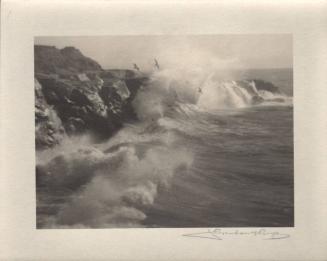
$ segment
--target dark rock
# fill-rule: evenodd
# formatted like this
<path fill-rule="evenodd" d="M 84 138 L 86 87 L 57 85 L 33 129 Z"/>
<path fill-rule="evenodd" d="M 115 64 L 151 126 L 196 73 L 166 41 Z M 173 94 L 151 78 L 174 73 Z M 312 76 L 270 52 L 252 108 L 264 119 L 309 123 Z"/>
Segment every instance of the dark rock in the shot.
<path fill-rule="evenodd" d="M 130 92 L 130 96 L 128 100 L 128 101 L 132 101 L 135 97 L 138 91 L 141 87 L 142 85 L 146 85 L 148 80 L 148 78 L 146 77 L 142 77 L 138 78 L 134 78 L 126 79 L 125 81 L 126 85 Z"/>
<path fill-rule="evenodd" d="M 110 70 L 105 70 L 99 74 L 102 79 L 126 79 L 135 78 L 139 77 L 137 72 L 136 74 L 136 72 L 132 70 L 126 70 L 114 69 Z"/>
<path fill-rule="evenodd" d="M 78 118 L 70 117 L 65 123 L 65 128 L 68 133 L 81 133 L 86 130 L 86 126 L 84 121 L 80 118 Z"/>
<path fill-rule="evenodd" d="M 266 101 L 278 102 L 282 103 L 286 101 L 285 100 L 284 98 L 275 98 L 271 99 L 267 99 Z"/>
<path fill-rule="evenodd" d="M 261 97 L 257 95 L 256 95 L 252 97 L 252 104 L 257 105 L 255 104 L 259 104 L 265 101 L 264 100 L 262 97 Z"/>
<path fill-rule="evenodd" d="M 256 89 L 259 91 L 259 90 L 263 90 L 268 91 L 274 93 L 280 93 L 280 89 L 276 86 L 270 82 L 268 82 L 261 80 L 255 79 L 253 80 L 252 80 L 255 84 Z"/>
<path fill-rule="evenodd" d="M 65 80 L 61 80 L 54 78 L 43 79 L 37 77 L 37 78 L 42 86 L 42 90 L 45 97 L 48 103 L 52 105 L 57 105 L 65 103 L 71 103 L 70 99 L 69 98 L 74 87 Z"/>
<path fill-rule="evenodd" d="M 146 81 L 146 77 L 140 75 L 130 70 L 108 70 L 104 71 L 98 64 L 91 59 L 86 57 L 78 50 L 72 47 L 67 47 L 61 50 L 54 47 L 44 46 L 35 46 L 35 76 L 36 80 L 35 89 L 36 102 L 35 107 L 36 134 L 37 148 L 44 147 L 49 147 L 59 142 L 57 135 L 62 135 L 65 133 L 72 135 L 87 132 L 95 134 L 100 138 L 108 138 L 121 127 L 124 121 L 136 119 L 131 103 L 135 97 L 139 88 Z M 59 119 L 60 123 L 58 127 L 52 123 L 47 112 L 50 111 Z"/>
<path fill-rule="evenodd" d="M 35 136 L 36 134 L 35 141 L 36 149 L 46 149 L 51 147 L 59 143 L 62 138 L 64 134 L 63 129 L 60 118 L 57 115 L 56 111 L 47 103 L 42 91 L 42 87 L 36 79 L 35 81 Z"/>
<path fill-rule="evenodd" d="M 60 50 L 53 46 L 36 45 L 34 46 L 35 68 L 35 73 L 43 73 L 47 74 L 51 73 L 60 74 L 66 74 L 82 72 L 91 71 L 98 71 L 102 70 L 101 66 L 96 62 L 90 58 L 86 57 L 77 49 L 73 47 L 67 47 Z"/>

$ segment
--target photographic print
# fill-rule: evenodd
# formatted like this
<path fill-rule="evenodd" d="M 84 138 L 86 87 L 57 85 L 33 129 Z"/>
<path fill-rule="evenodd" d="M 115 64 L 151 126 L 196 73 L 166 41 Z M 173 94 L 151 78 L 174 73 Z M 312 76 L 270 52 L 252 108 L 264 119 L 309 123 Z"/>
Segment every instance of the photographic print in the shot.
<path fill-rule="evenodd" d="M 36 185 L 36 221 L 38 229 L 110 228 L 256 227 L 294 227 L 294 220 L 293 67 L 292 34 L 214 34 L 210 35 L 154 35 L 64 36 L 34 37 L 34 48 Z"/>

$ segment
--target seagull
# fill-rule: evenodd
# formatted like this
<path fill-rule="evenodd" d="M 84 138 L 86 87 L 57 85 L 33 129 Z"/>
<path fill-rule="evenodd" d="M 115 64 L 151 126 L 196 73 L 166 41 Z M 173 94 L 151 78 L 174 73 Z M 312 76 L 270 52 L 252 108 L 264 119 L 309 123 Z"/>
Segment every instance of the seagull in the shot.
<path fill-rule="evenodd" d="M 134 63 L 134 69 L 137 69 L 135 70 L 140 71 L 140 69 L 137 65 L 137 64 Z"/>
<path fill-rule="evenodd" d="M 157 69 L 159 70 L 160 68 L 157 60 L 155 59 L 154 58 L 155 63 L 156 64 L 154 64 Z"/>

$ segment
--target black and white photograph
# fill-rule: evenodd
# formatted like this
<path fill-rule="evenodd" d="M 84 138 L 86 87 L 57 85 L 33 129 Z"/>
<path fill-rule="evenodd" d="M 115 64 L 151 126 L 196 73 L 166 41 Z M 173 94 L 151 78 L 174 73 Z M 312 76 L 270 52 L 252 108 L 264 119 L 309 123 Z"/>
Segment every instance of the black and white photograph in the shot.
<path fill-rule="evenodd" d="M 34 38 L 35 138 L 36 162 L 36 223 L 38 229 L 121 228 L 246 227 L 294 227 L 293 63 L 292 34 L 222 34 L 200 35 L 122 35 L 100 36 L 43 36 Z"/>
<path fill-rule="evenodd" d="M 59 0 L 55 1 L 23 0 L 2 0 L 1 4 L 0 73 L 0 260 L 27 260 L 44 261 L 65 260 L 214 261 L 272 261 L 327 261 L 326 243 L 327 227 L 327 121 L 327 51 L 327 2 L 307 0 L 283 1 L 259 0 L 239 1 L 129 0 L 123 1 L 101 0 Z"/>

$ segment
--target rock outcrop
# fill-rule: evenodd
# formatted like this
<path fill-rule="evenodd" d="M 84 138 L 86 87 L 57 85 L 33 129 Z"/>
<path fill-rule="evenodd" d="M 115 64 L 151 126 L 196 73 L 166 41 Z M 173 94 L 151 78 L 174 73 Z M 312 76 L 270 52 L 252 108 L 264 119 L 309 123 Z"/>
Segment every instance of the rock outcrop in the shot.
<path fill-rule="evenodd" d="M 36 148 L 43 148 L 50 147 L 54 145 L 59 143 L 61 138 L 64 133 L 64 129 L 61 121 L 53 107 L 47 103 L 42 91 L 42 87 L 39 82 L 35 78 L 35 136 Z"/>
<path fill-rule="evenodd" d="M 264 80 L 254 79 L 250 79 L 252 80 L 247 80 L 237 81 L 238 86 L 239 86 L 247 90 L 247 92 L 251 94 L 252 96 L 252 104 L 255 105 L 259 104 L 265 101 L 265 100 L 260 94 L 260 92 L 268 92 L 272 94 L 281 94 L 280 89 L 276 86 L 270 82 L 262 81 Z M 285 100 L 281 98 L 276 98 L 278 99 L 274 99 L 274 101 L 281 102 Z"/>
<path fill-rule="evenodd" d="M 58 49 L 54 46 L 34 45 L 35 72 L 39 73 L 52 74 L 60 74 L 62 75 L 72 73 L 79 73 L 89 71 L 97 71 L 102 70 L 101 66 L 96 62 L 90 58 L 86 57 L 77 49 L 73 47 L 66 47 L 62 49 Z"/>
<path fill-rule="evenodd" d="M 146 81 L 146 77 L 143 77 L 130 70 L 103 70 L 100 65 L 91 59 L 86 57 L 78 50 L 72 47 L 67 47 L 60 50 L 54 47 L 46 46 L 35 46 L 35 113 L 36 135 L 36 149 L 45 149 L 60 143 L 61 138 L 65 135 L 73 135 L 87 132 L 92 134 L 99 139 L 108 138 L 122 126 L 123 122 L 136 119 L 131 103 L 141 85 Z"/>
<path fill-rule="evenodd" d="M 260 90 L 268 91 L 272 93 L 280 93 L 280 89 L 276 86 L 270 82 L 265 81 L 257 79 L 250 80 L 253 81 L 255 85 L 257 90 L 259 91 Z"/>

